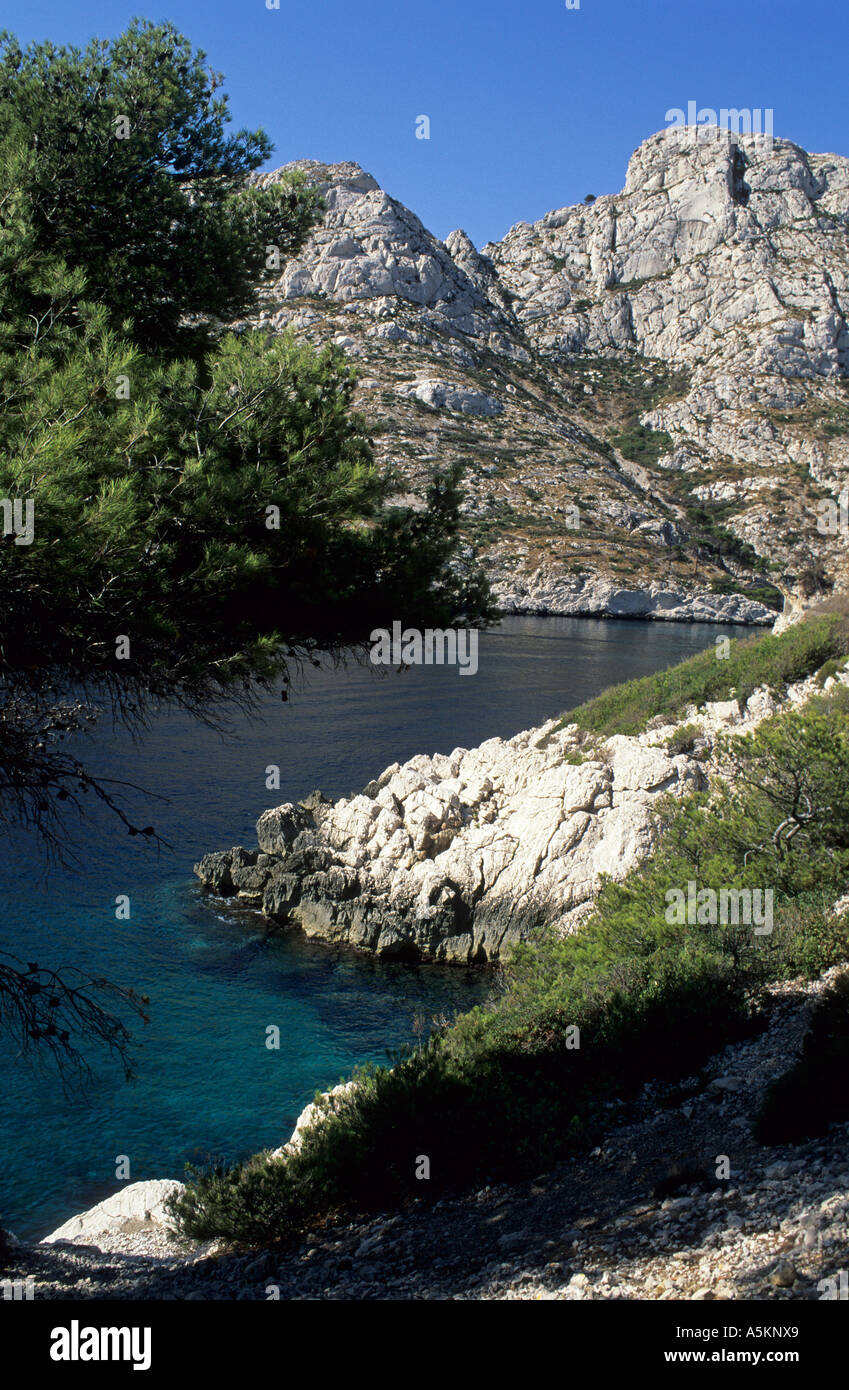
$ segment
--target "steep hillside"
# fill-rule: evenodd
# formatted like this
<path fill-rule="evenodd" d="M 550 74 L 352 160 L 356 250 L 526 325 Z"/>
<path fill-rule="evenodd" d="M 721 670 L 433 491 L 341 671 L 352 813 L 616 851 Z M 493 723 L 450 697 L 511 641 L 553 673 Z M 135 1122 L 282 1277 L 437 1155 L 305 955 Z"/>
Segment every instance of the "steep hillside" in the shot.
<path fill-rule="evenodd" d="M 359 405 L 372 423 L 379 462 L 397 476 L 398 495 L 420 495 L 434 469 L 458 461 L 465 466 L 467 534 L 481 549 L 506 611 L 607 612 L 768 622 L 781 599 L 769 583 L 796 597 L 843 579 L 847 537 L 817 531 L 817 502 L 838 497 L 849 475 L 849 339 L 845 317 L 849 294 L 849 159 L 809 154 L 788 142 L 682 130 L 661 132 L 642 144 L 630 162 L 624 191 L 517 226 L 480 254 L 461 230 L 442 243 L 356 164 L 296 163 L 323 190 L 325 221 L 271 289 L 258 322 L 343 346 L 359 373 Z"/>
<path fill-rule="evenodd" d="M 796 145 L 755 135 L 734 142 L 714 129 L 708 137 L 687 130 L 657 134 L 638 149 L 630 163 L 623 194 L 550 214 L 534 226 L 519 225 L 497 246 L 488 247 L 502 283 L 514 295 L 518 316 L 538 353 L 554 363 L 570 363 L 576 354 L 640 354 L 661 363 L 687 387 L 642 413 L 640 425 L 622 431 L 621 448 L 639 458 L 659 489 L 695 520 L 701 507 L 778 566 L 792 587 L 805 588 L 804 571 L 820 562 L 832 576 L 845 568 L 846 535 L 830 539 L 816 530 L 816 501 L 841 493 L 849 470 L 849 336 L 845 319 L 849 298 L 849 161 L 834 156 L 808 155 Z M 602 401 L 596 417 L 603 430 L 606 412 Z"/>

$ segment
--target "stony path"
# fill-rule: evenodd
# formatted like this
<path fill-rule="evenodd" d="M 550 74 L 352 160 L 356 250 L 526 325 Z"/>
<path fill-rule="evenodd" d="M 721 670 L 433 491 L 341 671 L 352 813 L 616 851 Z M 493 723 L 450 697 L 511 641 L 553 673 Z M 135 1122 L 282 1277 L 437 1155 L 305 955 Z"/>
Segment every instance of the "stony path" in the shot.
<path fill-rule="evenodd" d="M 817 1299 L 819 1280 L 849 1266 L 849 1124 L 833 1126 L 826 1137 L 794 1148 L 760 1148 L 751 1138 L 750 1123 L 767 1081 L 787 1068 L 806 1028 L 810 1002 L 836 972 L 816 983 L 777 988 L 769 1029 L 713 1058 L 701 1075 L 675 1087 L 648 1086 L 638 1101 L 614 1117 L 604 1146 L 531 1181 L 482 1189 L 458 1200 L 414 1204 L 405 1211 L 328 1227 L 288 1250 L 239 1256 L 181 1249 L 163 1228 L 147 1230 L 142 1222 L 113 1236 L 110 1253 L 83 1246 L 18 1246 L 12 1277 L 33 1276 L 37 1298 L 294 1299 Z M 731 1161 L 730 1180 L 716 1181 L 716 1158 L 724 1153 Z"/>

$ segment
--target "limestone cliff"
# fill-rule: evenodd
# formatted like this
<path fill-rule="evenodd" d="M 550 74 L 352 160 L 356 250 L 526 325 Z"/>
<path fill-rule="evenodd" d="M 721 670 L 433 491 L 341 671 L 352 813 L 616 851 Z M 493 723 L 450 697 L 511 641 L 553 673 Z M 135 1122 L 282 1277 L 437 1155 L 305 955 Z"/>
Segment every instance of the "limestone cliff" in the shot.
<path fill-rule="evenodd" d="M 341 346 L 359 372 L 358 403 L 373 427 L 378 459 L 406 501 L 420 496 L 435 468 L 457 461 L 465 466 L 467 537 L 481 548 L 502 608 L 513 612 L 636 613 L 654 617 L 770 621 L 765 583 L 799 603 L 813 590 L 845 582 L 847 528 L 818 530 L 818 503 L 839 496 L 849 480 L 849 159 L 810 154 L 788 141 L 683 128 L 659 133 L 642 144 L 630 161 L 623 191 L 522 224 L 479 252 L 461 230 L 441 242 L 356 164 L 297 163 L 325 196 L 325 220 L 269 290 L 256 322 Z"/>

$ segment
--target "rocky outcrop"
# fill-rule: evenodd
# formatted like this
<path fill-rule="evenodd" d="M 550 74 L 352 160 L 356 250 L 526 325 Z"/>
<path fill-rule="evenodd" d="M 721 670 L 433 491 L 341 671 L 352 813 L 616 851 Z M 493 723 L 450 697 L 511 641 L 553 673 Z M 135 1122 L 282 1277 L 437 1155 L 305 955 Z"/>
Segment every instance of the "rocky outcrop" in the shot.
<path fill-rule="evenodd" d="M 776 711 L 776 700 L 766 689 L 754 692 L 742 712 L 734 698 L 687 711 L 686 720 L 696 720 L 701 736 L 690 752 L 674 752 L 673 724 L 633 737 L 614 735 L 600 745 L 574 725 L 563 727 L 555 720 L 506 740 L 493 738 L 473 749 L 413 758 L 403 765 L 393 764 L 356 796 L 331 803 L 316 794 L 298 807 L 288 803 L 264 813 L 257 825 L 258 847 L 207 854 L 194 869 L 207 890 L 257 908 L 273 922 L 296 926 L 311 937 L 353 946 L 391 957 L 469 964 L 498 960 L 507 948 L 544 924 L 572 931 L 589 911 L 603 875 L 621 881 L 652 847 L 654 802 L 662 794 L 682 795 L 705 786 L 705 761 L 715 732 L 733 727 L 745 732 Z M 798 704 L 816 689 L 813 678 L 789 689 L 787 701 Z"/>
<path fill-rule="evenodd" d="M 815 531 L 813 507 L 819 484 L 836 495 L 849 479 L 849 427 L 845 383 L 849 370 L 849 159 L 810 154 L 788 141 L 686 128 L 660 132 L 640 146 L 630 161 L 623 193 L 599 198 L 589 207 L 560 209 L 532 225 L 518 224 L 502 242 L 484 248 L 512 301 L 533 347 L 558 361 L 583 352 L 603 354 L 634 351 L 688 372 L 687 390 L 644 413 L 643 424 L 668 433 L 673 443 L 657 465 L 685 477 L 694 502 L 733 503 L 736 531 L 764 555 L 804 556 L 798 524 L 808 508 L 804 542 L 842 570 L 847 538 L 829 540 Z M 808 476 L 802 496 L 780 496 L 783 487 L 802 473 Z"/>
<path fill-rule="evenodd" d="M 390 767 L 360 795 L 309 811 L 288 804 L 264 814 L 257 826 L 259 847 L 207 855 L 194 869 L 207 888 L 260 907 L 270 920 L 297 924 L 307 935 L 348 944 L 390 956 L 468 963 L 497 960 L 506 947 L 548 920 L 569 925 L 591 901 L 602 873 L 622 878 L 650 846 L 650 805 L 660 792 L 682 793 L 701 784 L 700 765 L 685 755 L 674 756 L 639 739 L 615 737 L 601 750 L 581 751 L 580 733 L 552 722 L 508 740 L 491 739 L 475 749 L 413 759 Z"/>
<path fill-rule="evenodd" d="M 156 1247 L 170 1248 L 174 1240 L 174 1228 L 166 1208 L 166 1202 L 171 1196 L 184 1190 L 184 1184 L 172 1179 L 157 1179 L 129 1184 L 95 1206 L 71 1218 L 43 1239 L 42 1244 L 50 1245 L 62 1242 L 82 1246 L 91 1246 L 104 1251 L 117 1248 L 123 1250 L 135 1249 L 151 1254 Z"/>
<path fill-rule="evenodd" d="M 500 414 L 504 408 L 497 400 L 483 392 L 471 390 L 460 385 L 425 378 L 398 388 L 400 395 L 414 398 L 439 410 L 444 409 L 477 416 L 490 416 Z"/>
<path fill-rule="evenodd" d="M 510 614 L 533 614 L 571 616 L 628 617 L 677 622 L 721 622 L 771 626 L 775 619 L 775 612 L 762 603 L 739 594 L 690 593 L 672 590 L 656 583 L 638 589 L 622 588 L 601 577 L 591 575 L 567 577 L 551 566 L 544 566 L 530 574 L 517 575 L 506 566 L 490 570 L 493 593 L 500 611 Z"/>
<path fill-rule="evenodd" d="M 306 1131 L 322 1118 L 329 1113 L 338 1112 L 343 1101 L 356 1087 L 357 1081 L 349 1081 L 337 1085 L 326 1092 L 320 1093 L 320 1099 L 309 1103 L 298 1115 L 294 1129 L 289 1139 L 285 1144 L 269 1152 L 272 1158 L 284 1158 L 299 1151 L 302 1147 Z"/>
<path fill-rule="evenodd" d="M 513 313 L 490 300 L 469 243 L 464 259 L 475 274 L 474 280 L 452 257 L 447 247 L 431 235 L 414 213 L 383 191 L 374 178 L 353 162 L 329 166 L 304 159 L 284 167 L 302 171 L 320 191 L 324 202 L 324 218 L 299 257 L 287 263 L 272 293 L 278 307 L 264 320 L 279 328 L 291 321 L 290 305 L 300 310 L 303 299 L 330 299 L 339 304 L 361 304 L 372 319 L 373 336 L 384 341 L 406 341 L 400 332 L 385 334 L 392 301 L 397 300 L 427 311 L 421 325 L 467 337 L 480 337 L 504 352 L 516 351 L 514 336 L 521 336 Z M 273 184 L 281 171 L 258 176 L 259 186 Z"/>

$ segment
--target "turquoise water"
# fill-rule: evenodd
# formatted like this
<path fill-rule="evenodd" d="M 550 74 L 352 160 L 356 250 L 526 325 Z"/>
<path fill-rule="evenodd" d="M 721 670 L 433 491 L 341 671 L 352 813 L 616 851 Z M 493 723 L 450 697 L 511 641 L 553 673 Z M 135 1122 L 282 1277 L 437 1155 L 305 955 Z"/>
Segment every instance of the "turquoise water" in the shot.
<path fill-rule="evenodd" d="M 65 1095 L 50 1069 L 33 1069 L 5 1045 L 0 1053 L 0 1220 L 22 1237 L 38 1237 L 114 1190 L 117 1156 L 129 1157 L 131 1180 L 182 1175 L 184 1162 L 218 1156 L 230 1159 L 285 1141 L 303 1104 L 362 1060 L 383 1060 L 388 1050 L 412 1040 L 417 1018 L 468 1007 L 487 992 L 486 972 L 384 963 L 349 951 L 306 942 L 297 933 L 269 934 L 258 914 L 232 914 L 199 894 L 191 865 L 208 850 L 255 842 L 253 826 L 263 808 L 301 797 L 317 786 L 333 798 L 354 792 L 391 762 L 515 733 L 581 702 L 608 685 L 667 666 L 713 643 L 714 626 L 514 617 L 480 639 L 479 672 L 472 678 L 438 666 L 382 675 L 363 667 L 313 671 L 287 704 L 269 697 L 254 720 L 236 717 L 225 737 L 170 710 L 159 713 L 143 742 L 103 727 L 90 739 L 89 762 L 167 799 L 144 804 L 133 793 L 140 824 L 153 823 L 172 847 L 158 852 L 95 808 L 90 821 L 74 825 L 76 868 L 45 867 L 42 846 L 24 834 L 5 840 L 0 867 L 2 947 L 27 960 L 79 967 L 151 996 L 151 1023 L 137 1033 L 138 1080 L 128 1085 L 118 1067 L 95 1055 L 96 1080 L 85 1091 Z M 281 791 L 265 790 L 265 768 L 273 762 L 281 767 Z M 115 898 L 130 895 L 131 920 L 115 920 Z M 265 1048 L 266 1027 L 280 1027 L 280 1050 Z"/>

